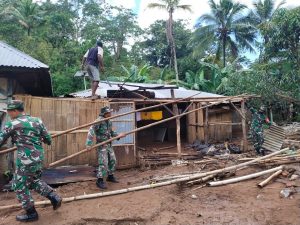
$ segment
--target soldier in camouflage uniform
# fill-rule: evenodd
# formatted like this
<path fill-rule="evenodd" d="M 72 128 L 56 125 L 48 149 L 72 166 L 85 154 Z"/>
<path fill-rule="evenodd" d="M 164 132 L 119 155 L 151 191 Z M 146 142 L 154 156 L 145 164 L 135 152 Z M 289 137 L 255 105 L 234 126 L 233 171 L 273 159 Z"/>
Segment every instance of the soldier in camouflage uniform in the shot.
<path fill-rule="evenodd" d="M 62 199 L 54 192 L 52 188 L 45 183 L 41 178 L 43 159 L 44 161 L 44 150 L 42 146 L 42 142 L 51 145 L 51 137 L 46 128 L 40 119 L 25 114 L 23 102 L 15 100 L 8 104 L 7 111 L 12 121 L 7 122 L 4 128 L 0 133 L 0 146 L 2 146 L 10 136 L 12 138 L 12 142 L 16 145 L 17 149 L 16 168 L 13 180 L 12 188 L 16 193 L 16 195 L 26 213 L 16 217 L 17 220 L 23 222 L 34 221 L 39 218 L 34 206 L 34 201 L 30 193 L 30 189 L 34 190 L 51 201 L 54 210 L 60 207 Z"/>
<path fill-rule="evenodd" d="M 253 143 L 255 149 L 257 154 L 261 154 L 264 155 L 264 151 L 262 147 L 264 141 L 263 130 L 263 124 L 271 125 L 271 124 L 268 118 L 266 117 L 265 112 L 265 107 L 263 106 L 262 105 L 258 111 L 252 107 L 249 108 L 251 113 L 252 113 L 252 119 L 250 127 L 250 135 L 252 139 Z"/>
<path fill-rule="evenodd" d="M 115 170 L 116 160 L 115 154 L 111 143 L 109 143 L 98 147 L 97 151 L 98 157 L 98 165 L 99 163 L 97 174 L 97 180 L 96 185 L 101 189 L 105 189 L 107 188 L 103 179 L 107 175 L 107 181 L 115 183 L 119 183 L 116 179 L 113 174 Z M 110 120 L 106 120 L 90 127 L 87 138 L 86 143 L 87 149 L 91 148 L 93 141 L 94 136 L 96 136 L 96 144 L 100 143 L 110 139 L 113 137 L 117 137 L 121 138 L 125 136 L 123 133 L 119 134 L 112 130 L 112 123 Z M 99 119 L 111 117 L 111 111 L 109 107 L 103 107 L 100 112 Z"/>

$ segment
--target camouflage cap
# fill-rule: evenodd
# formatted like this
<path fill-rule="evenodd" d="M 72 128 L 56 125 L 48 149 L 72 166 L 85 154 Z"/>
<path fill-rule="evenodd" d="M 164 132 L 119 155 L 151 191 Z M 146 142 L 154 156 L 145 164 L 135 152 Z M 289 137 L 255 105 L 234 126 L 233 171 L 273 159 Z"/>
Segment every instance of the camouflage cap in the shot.
<path fill-rule="evenodd" d="M 12 101 L 8 103 L 6 110 L 12 110 L 19 109 L 23 110 L 24 109 L 24 105 L 23 101 L 17 100 L 12 100 Z"/>
<path fill-rule="evenodd" d="M 107 113 L 114 111 L 107 106 L 106 106 L 102 108 L 101 107 L 100 114 L 98 115 L 102 116 Z"/>

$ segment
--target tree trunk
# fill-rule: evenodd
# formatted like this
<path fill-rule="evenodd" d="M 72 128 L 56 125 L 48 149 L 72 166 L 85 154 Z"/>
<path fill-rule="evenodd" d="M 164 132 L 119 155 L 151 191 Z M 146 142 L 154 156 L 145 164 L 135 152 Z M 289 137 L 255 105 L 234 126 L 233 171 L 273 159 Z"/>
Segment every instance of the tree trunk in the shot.
<path fill-rule="evenodd" d="M 176 80 L 177 86 L 179 81 L 178 69 L 176 53 L 176 48 L 175 41 L 173 35 L 173 10 L 170 10 L 169 13 L 169 18 L 167 24 L 167 37 L 168 43 L 171 49 L 171 55 L 170 62 L 170 66 L 174 68 L 176 77 Z"/>
<path fill-rule="evenodd" d="M 223 67 L 227 66 L 226 65 L 226 39 L 225 35 L 222 39 L 223 44 L 222 42 L 223 46 L 222 45 L 223 48 Z"/>

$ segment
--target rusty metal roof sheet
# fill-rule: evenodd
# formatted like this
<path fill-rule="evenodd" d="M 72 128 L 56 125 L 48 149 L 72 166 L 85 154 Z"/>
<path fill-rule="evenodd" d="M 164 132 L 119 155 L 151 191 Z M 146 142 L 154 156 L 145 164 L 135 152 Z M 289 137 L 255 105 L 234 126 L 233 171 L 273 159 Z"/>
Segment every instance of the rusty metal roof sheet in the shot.
<path fill-rule="evenodd" d="M 49 69 L 49 67 L 45 64 L 39 61 L 19 50 L 1 41 L 0 42 L 0 67 L 15 67 L 32 68 L 37 69 L 41 68 L 45 69 Z"/>

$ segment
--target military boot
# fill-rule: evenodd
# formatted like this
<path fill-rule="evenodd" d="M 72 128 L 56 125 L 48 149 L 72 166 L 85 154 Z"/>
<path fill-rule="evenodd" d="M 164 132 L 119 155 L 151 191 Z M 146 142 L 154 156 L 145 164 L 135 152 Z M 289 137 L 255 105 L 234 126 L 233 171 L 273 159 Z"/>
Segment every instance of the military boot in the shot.
<path fill-rule="evenodd" d="M 109 182 L 115 183 L 119 183 L 114 176 L 115 175 L 108 175 L 107 180 Z"/>
<path fill-rule="evenodd" d="M 34 221 L 38 220 L 38 214 L 34 206 L 32 207 L 28 209 L 27 209 L 25 214 L 18 215 L 16 216 L 16 220 L 22 222 L 27 222 Z"/>
<path fill-rule="evenodd" d="M 54 210 L 58 209 L 61 205 L 62 201 L 62 199 L 58 194 L 53 191 L 51 192 L 47 195 L 48 200 L 49 199 L 50 200 L 53 207 L 53 211 Z"/>
<path fill-rule="evenodd" d="M 103 182 L 103 178 L 98 178 L 96 182 L 97 187 L 99 187 L 101 189 L 107 189 L 107 188 L 104 181 Z"/>

